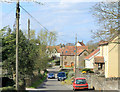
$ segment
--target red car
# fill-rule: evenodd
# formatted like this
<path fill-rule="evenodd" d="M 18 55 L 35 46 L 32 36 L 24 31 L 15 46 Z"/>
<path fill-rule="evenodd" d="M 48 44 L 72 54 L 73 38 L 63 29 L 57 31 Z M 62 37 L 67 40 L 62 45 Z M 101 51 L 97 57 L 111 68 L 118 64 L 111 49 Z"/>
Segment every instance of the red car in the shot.
<path fill-rule="evenodd" d="M 88 85 L 85 78 L 74 78 L 73 82 L 72 80 L 73 84 L 73 90 L 80 89 L 88 89 Z"/>

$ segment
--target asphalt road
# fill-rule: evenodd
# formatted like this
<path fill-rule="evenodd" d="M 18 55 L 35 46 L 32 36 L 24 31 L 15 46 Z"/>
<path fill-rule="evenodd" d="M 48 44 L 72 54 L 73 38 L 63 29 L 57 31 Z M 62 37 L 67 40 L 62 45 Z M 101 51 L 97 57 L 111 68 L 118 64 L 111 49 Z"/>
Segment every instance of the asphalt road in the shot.
<path fill-rule="evenodd" d="M 72 87 L 72 85 L 62 85 L 60 81 L 57 81 L 57 75 L 58 71 L 59 71 L 59 67 L 54 67 L 52 68 L 47 70 L 50 72 L 54 72 L 56 76 L 55 75 L 56 78 L 54 79 L 48 79 L 41 85 L 39 87 L 35 89 L 26 89 L 29 90 L 29 92 L 73 92 Z M 79 91 L 74 91 L 77 92 Z M 85 91 L 84 90 L 84 92 L 85 92 Z"/>

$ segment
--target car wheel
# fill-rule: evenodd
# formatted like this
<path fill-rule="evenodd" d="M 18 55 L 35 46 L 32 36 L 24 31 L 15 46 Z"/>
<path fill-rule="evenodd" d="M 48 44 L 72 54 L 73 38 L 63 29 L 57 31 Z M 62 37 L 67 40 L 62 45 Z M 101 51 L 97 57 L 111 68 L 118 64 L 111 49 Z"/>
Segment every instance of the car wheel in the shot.
<path fill-rule="evenodd" d="M 59 78 L 58 81 L 60 81 Z"/>
<path fill-rule="evenodd" d="M 73 88 L 73 91 L 75 91 L 77 90 Z"/>
<path fill-rule="evenodd" d="M 94 86 L 92 89 L 93 90 L 95 90 Z"/>

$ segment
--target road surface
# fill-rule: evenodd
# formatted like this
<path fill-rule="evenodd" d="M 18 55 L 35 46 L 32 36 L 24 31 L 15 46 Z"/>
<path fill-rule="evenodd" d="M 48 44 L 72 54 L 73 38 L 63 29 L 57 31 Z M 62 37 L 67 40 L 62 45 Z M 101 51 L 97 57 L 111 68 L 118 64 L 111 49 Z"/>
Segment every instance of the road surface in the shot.
<path fill-rule="evenodd" d="M 60 81 L 57 81 L 57 75 L 58 71 L 59 71 L 59 67 L 54 67 L 50 69 L 47 70 L 50 72 L 56 73 L 55 74 L 56 79 L 55 77 L 55 79 L 48 79 L 41 85 L 37 88 L 35 89 L 26 89 L 29 90 L 29 92 L 73 92 L 72 88 L 73 90 L 72 85 L 62 85 Z M 76 90 L 75 92 L 77 92 Z M 85 91 L 84 90 L 84 92 L 85 92 Z"/>

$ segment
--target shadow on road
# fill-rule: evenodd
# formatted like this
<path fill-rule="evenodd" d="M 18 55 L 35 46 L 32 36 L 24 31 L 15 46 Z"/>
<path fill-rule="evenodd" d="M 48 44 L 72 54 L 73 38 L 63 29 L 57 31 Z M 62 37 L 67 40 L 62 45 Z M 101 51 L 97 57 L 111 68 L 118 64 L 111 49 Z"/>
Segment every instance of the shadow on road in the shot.
<path fill-rule="evenodd" d="M 73 89 L 73 92 L 75 92 L 86 91 L 92 92 L 96 90 L 93 89 L 79 89 L 74 91 Z"/>

